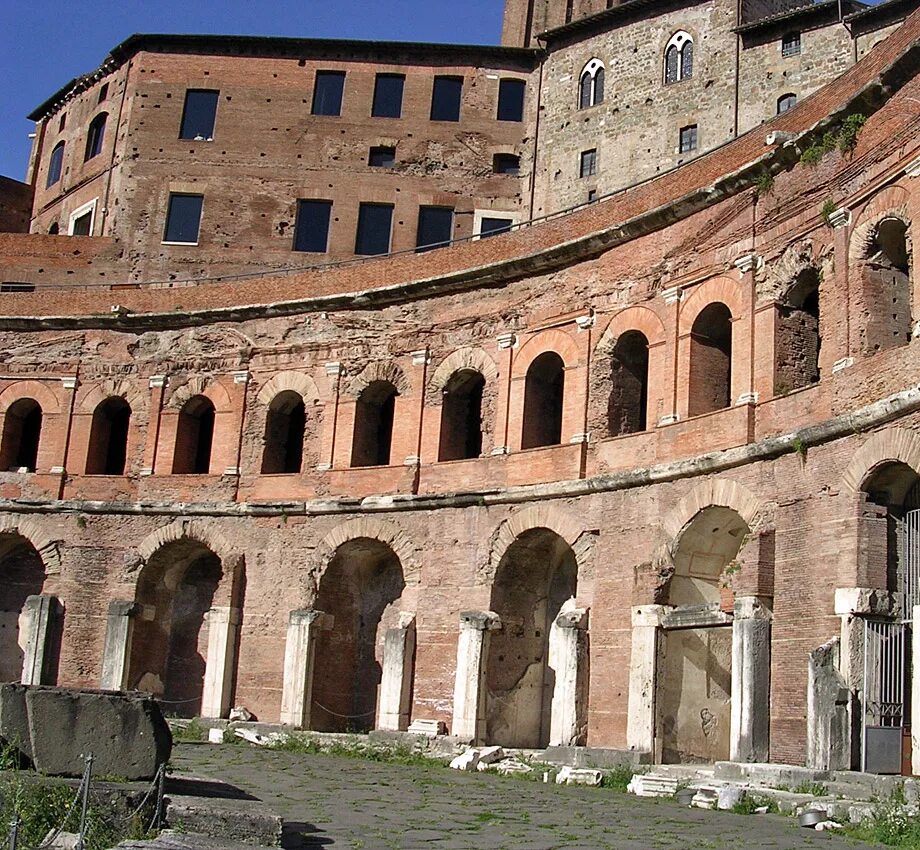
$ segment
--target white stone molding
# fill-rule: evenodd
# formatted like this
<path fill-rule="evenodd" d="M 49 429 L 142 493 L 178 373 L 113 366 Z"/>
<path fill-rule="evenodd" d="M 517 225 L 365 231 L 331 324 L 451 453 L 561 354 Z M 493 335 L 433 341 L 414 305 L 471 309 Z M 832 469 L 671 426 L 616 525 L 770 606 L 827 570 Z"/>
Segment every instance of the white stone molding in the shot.
<path fill-rule="evenodd" d="M 69 376 L 67 377 L 62 377 L 61 382 L 64 389 L 71 390 L 75 390 L 79 385 L 79 379 L 75 376 Z"/>
<path fill-rule="evenodd" d="M 574 319 L 579 331 L 584 331 L 594 326 L 596 322 L 596 316 L 593 310 L 584 315 L 578 316 Z"/>
<path fill-rule="evenodd" d="M 829 213 L 827 217 L 828 224 L 835 229 L 842 227 L 848 226 L 852 220 L 851 211 L 845 207 L 840 207 Z"/>
<path fill-rule="evenodd" d="M 755 253 L 748 253 L 737 258 L 734 262 L 735 267 L 744 274 L 754 271 L 759 271 L 763 266 L 763 258 Z"/>
<path fill-rule="evenodd" d="M 672 304 L 677 303 L 683 300 L 684 290 L 679 286 L 674 286 L 669 288 L 662 290 L 660 294 L 666 304 Z"/>
<path fill-rule="evenodd" d="M 907 164 L 904 170 L 905 175 L 911 178 L 920 177 L 920 155 Z"/>
<path fill-rule="evenodd" d="M 854 357 L 846 357 L 835 361 L 832 367 L 832 374 L 835 374 L 854 365 Z"/>
<path fill-rule="evenodd" d="M 671 413 L 660 417 L 657 423 L 659 427 L 670 425 L 679 422 L 679 415 L 675 413 Z"/>
<path fill-rule="evenodd" d="M 451 735 L 462 740 L 475 743 L 484 740 L 485 733 L 486 665 L 488 654 L 490 633 L 501 628 L 502 624 L 499 616 L 495 612 L 467 611 L 460 614 L 460 633 L 458 642 Z"/>
<path fill-rule="evenodd" d="M 154 375 L 149 378 L 148 384 L 150 388 L 164 388 L 167 383 L 167 375 Z"/>
<path fill-rule="evenodd" d="M 426 347 L 425 349 L 421 349 L 411 352 L 412 364 L 416 366 L 426 365 L 430 363 L 430 358 L 428 349 Z"/>
<path fill-rule="evenodd" d="M 248 382 L 250 374 L 248 370 L 243 370 L 241 371 L 235 371 L 231 373 L 233 378 L 234 384 L 245 384 Z"/>
<path fill-rule="evenodd" d="M 337 362 L 327 362 L 324 367 L 326 375 L 330 377 L 334 377 L 344 375 L 345 371 L 341 363 Z"/>
<path fill-rule="evenodd" d="M 759 394 L 755 391 L 752 392 L 746 392 L 741 394 L 736 402 L 736 406 L 741 406 L 749 404 L 758 404 Z"/>
<path fill-rule="evenodd" d="M 497 338 L 497 343 L 499 350 L 504 350 L 510 348 L 517 347 L 518 341 L 516 334 L 510 332 L 501 334 Z"/>

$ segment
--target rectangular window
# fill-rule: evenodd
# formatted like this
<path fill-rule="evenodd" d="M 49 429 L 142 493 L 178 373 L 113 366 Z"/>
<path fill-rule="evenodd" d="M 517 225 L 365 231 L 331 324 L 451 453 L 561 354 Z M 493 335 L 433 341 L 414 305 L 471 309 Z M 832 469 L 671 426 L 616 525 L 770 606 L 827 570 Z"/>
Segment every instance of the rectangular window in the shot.
<path fill-rule="evenodd" d="M 332 201 L 298 199 L 297 206 L 293 251 L 324 253 L 328 251 L 328 237 L 332 205 Z"/>
<path fill-rule="evenodd" d="M 183 194 L 170 194 L 163 240 L 165 242 L 197 244 L 198 240 L 203 203 L 203 195 Z"/>
<path fill-rule="evenodd" d="M 435 76 L 433 84 L 430 119 L 442 121 L 459 121 L 463 81 L 463 77 L 441 76 Z"/>
<path fill-rule="evenodd" d="M 345 76 L 345 72 L 335 71 L 316 71 L 312 107 L 312 115 L 337 116 L 341 114 Z"/>
<path fill-rule="evenodd" d="M 405 76 L 397 74 L 376 74 L 372 108 L 372 117 L 379 117 L 400 118 L 401 112 Z"/>
<path fill-rule="evenodd" d="M 389 253 L 393 208 L 392 204 L 360 203 L 355 248 L 355 255 L 376 255 Z"/>
<path fill-rule="evenodd" d="M 520 157 L 512 154 L 495 154 L 493 157 L 493 173 L 507 175 L 518 176 L 520 172 Z"/>
<path fill-rule="evenodd" d="M 31 292 L 35 291 L 35 287 L 33 284 L 12 282 L 4 282 L 0 284 L 0 292 Z"/>
<path fill-rule="evenodd" d="M 416 245 L 416 251 L 421 252 L 442 246 L 449 243 L 452 237 L 454 209 L 445 207 L 421 206 L 419 212 Z"/>
<path fill-rule="evenodd" d="M 782 38 L 781 51 L 783 57 L 788 57 L 800 55 L 801 51 L 801 35 L 798 31 L 785 34 Z"/>
<path fill-rule="evenodd" d="M 480 237 L 484 238 L 505 232 L 510 231 L 514 221 L 511 219 L 492 217 L 482 217 L 480 224 Z"/>
<path fill-rule="evenodd" d="M 697 146 L 697 125 L 690 125 L 685 127 L 681 128 L 679 138 L 679 153 L 685 153 L 696 150 Z"/>
<path fill-rule="evenodd" d="M 108 95 L 109 87 L 109 83 L 104 83 L 101 87 L 99 91 L 98 99 L 97 103 L 101 104 L 101 103 L 107 99 Z"/>
<path fill-rule="evenodd" d="M 581 152 L 580 157 L 580 169 L 579 176 L 582 178 L 595 175 L 597 172 L 597 153 L 596 149 L 592 149 Z"/>
<path fill-rule="evenodd" d="M 186 93 L 180 132 L 180 139 L 203 140 L 212 140 L 214 131 L 219 92 L 212 90 L 201 90 L 189 89 Z"/>
<path fill-rule="evenodd" d="M 396 162 L 395 157 L 396 151 L 395 147 L 389 146 L 376 146 L 369 148 L 368 165 L 372 167 L 393 168 Z"/>
<path fill-rule="evenodd" d="M 90 236 L 93 217 L 93 211 L 91 210 L 74 218 L 71 224 L 70 235 L 75 236 Z"/>
<path fill-rule="evenodd" d="M 516 79 L 500 79 L 499 90 L 497 120 L 519 122 L 523 120 L 523 112 L 525 88 L 525 81 Z"/>

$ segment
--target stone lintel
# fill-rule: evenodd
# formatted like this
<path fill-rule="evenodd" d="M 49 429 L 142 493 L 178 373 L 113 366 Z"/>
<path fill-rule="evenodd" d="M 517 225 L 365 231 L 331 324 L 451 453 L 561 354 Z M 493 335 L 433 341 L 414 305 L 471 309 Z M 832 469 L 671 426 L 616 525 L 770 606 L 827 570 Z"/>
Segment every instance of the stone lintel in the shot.
<path fill-rule="evenodd" d="M 108 612 L 108 617 L 137 617 L 143 613 L 143 606 L 134 601 L 120 600 L 114 600 L 109 603 Z"/>
<path fill-rule="evenodd" d="M 732 624 L 733 616 L 721 610 L 718 603 L 700 605 L 686 606 L 677 606 L 666 611 L 662 618 L 661 625 L 664 629 L 677 628 L 697 628 Z"/>
<path fill-rule="evenodd" d="M 499 630 L 502 626 L 501 618 L 495 612 L 489 611 L 464 611 L 460 613 L 460 628 L 469 630 L 488 631 Z"/>
<path fill-rule="evenodd" d="M 834 612 L 837 616 L 865 615 L 896 616 L 900 611 L 900 594 L 880 589 L 856 587 L 836 588 Z"/>
<path fill-rule="evenodd" d="M 640 627 L 659 627 L 666 612 L 673 610 L 671 606 L 651 604 L 650 605 L 638 606 L 632 608 L 631 618 L 633 628 Z"/>

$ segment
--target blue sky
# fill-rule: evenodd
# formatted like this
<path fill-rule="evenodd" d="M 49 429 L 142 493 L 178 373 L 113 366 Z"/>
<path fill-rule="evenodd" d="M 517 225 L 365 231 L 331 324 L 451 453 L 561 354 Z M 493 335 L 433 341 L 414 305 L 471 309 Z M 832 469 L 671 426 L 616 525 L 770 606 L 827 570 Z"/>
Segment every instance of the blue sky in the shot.
<path fill-rule="evenodd" d="M 34 126 L 24 117 L 69 80 L 98 66 L 112 47 L 135 32 L 242 34 L 495 44 L 499 41 L 503 0 L 306 0 L 231 0 L 222 3 L 211 0 L 82 0 L 4 0 L 0 38 L 0 174 L 24 180 L 30 144 L 27 136 Z"/>

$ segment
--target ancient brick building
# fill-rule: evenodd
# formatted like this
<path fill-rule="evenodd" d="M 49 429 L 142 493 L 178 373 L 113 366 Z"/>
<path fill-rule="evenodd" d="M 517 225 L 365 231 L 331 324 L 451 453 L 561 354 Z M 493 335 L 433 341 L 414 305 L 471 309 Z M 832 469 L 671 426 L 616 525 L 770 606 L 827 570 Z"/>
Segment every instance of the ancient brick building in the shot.
<path fill-rule="evenodd" d="M 7 679 L 150 690 L 175 714 L 220 717 L 242 704 L 261 720 L 320 730 L 407 729 L 415 720 L 441 721 L 456 736 L 522 747 L 589 745 L 652 761 L 767 760 L 900 771 L 878 760 L 893 737 L 910 765 L 909 636 L 920 574 L 920 408 L 916 223 L 920 217 L 920 15 L 899 0 L 874 8 L 769 9 L 739 19 L 722 2 L 575 8 L 558 20 L 508 0 L 504 48 L 134 35 L 95 72 L 64 88 L 36 111 L 31 233 L 1 233 L 0 566 L 5 574 L 0 657 Z M 673 155 L 671 134 L 697 124 L 693 156 Z"/>

